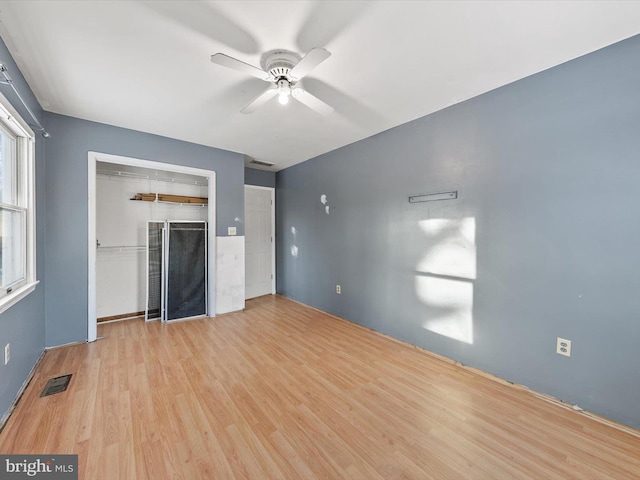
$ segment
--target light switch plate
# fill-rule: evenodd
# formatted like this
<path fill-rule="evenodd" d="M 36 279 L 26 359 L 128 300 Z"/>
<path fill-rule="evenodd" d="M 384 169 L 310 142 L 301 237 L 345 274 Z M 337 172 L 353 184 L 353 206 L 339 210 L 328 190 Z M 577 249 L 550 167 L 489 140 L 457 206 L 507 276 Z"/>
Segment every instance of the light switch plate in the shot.
<path fill-rule="evenodd" d="M 235 236 L 237 234 L 236 227 L 228 227 L 228 235 L 231 236 Z"/>

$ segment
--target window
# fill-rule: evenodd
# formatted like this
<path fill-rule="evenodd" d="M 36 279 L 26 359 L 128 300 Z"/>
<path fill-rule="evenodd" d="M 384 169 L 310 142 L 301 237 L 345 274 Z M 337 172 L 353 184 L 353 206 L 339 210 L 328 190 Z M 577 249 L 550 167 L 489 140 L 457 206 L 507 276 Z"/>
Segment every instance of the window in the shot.
<path fill-rule="evenodd" d="M 4 96 L 0 95 L 0 312 L 5 310 L 33 291 L 37 282 L 35 278 L 35 211 L 34 190 L 35 186 L 34 171 L 34 134 Z"/>

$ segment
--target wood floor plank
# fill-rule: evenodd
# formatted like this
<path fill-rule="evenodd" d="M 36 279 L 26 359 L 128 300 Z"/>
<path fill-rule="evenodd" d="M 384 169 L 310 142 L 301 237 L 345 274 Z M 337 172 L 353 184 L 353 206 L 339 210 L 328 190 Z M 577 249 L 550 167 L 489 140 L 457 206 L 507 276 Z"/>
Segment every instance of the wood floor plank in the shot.
<path fill-rule="evenodd" d="M 360 479 L 364 480 L 401 479 L 541 479 L 550 480 L 583 479 L 620 480 L 640 478 L 640 438 L 539 398 L 523 389 L 507 385 L 356 325 L 275 295 L 249 300 L 245 311 L 214 318 L 167 324 L 134 320 L 98 325 L 100 341 L 47 351 L 24 395 L 0 436 L 0 453 L 78 453 L 80 478 L 144 480 L 149 479 Z M 49 378 L 70 373 L 74 375 L 67 391 L 48 397 L 38 397 Z"/>

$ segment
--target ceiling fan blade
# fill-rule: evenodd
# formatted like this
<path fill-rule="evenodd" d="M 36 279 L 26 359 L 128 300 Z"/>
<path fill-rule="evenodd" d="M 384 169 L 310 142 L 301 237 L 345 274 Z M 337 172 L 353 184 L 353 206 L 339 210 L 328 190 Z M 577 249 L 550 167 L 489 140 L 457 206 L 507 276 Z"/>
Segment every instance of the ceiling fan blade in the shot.
<path fill-rule="evenodd" d="M 305 76 L 312 70 L 329 57 L 332 54 L 324 48 L 314 48 L 304 56 L 293 68 L 289 73 L 289 76 L 298 80 L 303 78 Z"/>
<path fill-rule="evenodd" d="M 234 58 L 221 53 L 217 53 L 211 56 L 211 61 L 216 64 L 245 73 L 265 81 L 271 81 L 271 76 L 266 72 L 258 68 Z"/>
<path fill-rule="evenodd" d="M 325 103 L 316 97 L 305 90 L 301 88 L 296 88 L 292 90 L 292 96 L 297 100 L 309 108 L 320 114 L 324 116 L 331 114 L 334 110 L 334 108 Z"/>
<path fill-rule="evenodd" d="M 270 100 L 277 94 L 277 90 L 274 88 L 268 88 L 251 102 L 242 109 L 241 108 L 241 113 L 247 114 L 251 114 Z"/>

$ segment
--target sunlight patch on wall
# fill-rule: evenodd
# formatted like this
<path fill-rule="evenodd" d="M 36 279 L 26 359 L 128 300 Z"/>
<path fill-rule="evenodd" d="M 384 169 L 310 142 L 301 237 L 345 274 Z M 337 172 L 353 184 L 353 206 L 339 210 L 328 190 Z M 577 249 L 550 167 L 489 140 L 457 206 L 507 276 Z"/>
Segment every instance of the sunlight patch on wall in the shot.
<path fill-rule="evenodd" d="M 324 194 L 322 194 L 320 198 L 321 204 L 324 205 L 325 213 L 328 215 L 330 212 L 330 205 L 328 205 L 328 203 L 327 196 Z"/>
<path fill-rule="evenodd" d="M 460 220 L 440 219 L 423 220 L 419 222 L 420 229 L 427 235 L 430 247 L 425 255 L 417 265 L 417 270 L 436 274 L 474 279 L 476 278 L 475 218 L 465 218 Z"/>
<path fill-rule="evenodd" d="M 293 241 L 291 246 L 290 247 L 291 256 L 295 259 L 298 257 L 298 248 L 296 244 L 296 238 L 297 232 L 295 226 L 291 226 L 291 232 L 293 237 Z"/>
<path fill-rule="evenodd" d="M 427 251 L 416 266 L 415 286 L 418 299 L 429 308 L 429 318 L 423 322 L 423 327 L 428 330 L 469 344 L 473 343 L 473 282 L 476 277 L 475 217 L 468 217 L 461 219 L 427 219 L 419 222 L 419 227 L 427 237 Z"/>
<path fill-rule="evenodd" d="M 473 295 L 473 284 L 468 282 L 417 275 L 415 280 L 417 293 L 420 300 L 427 305 L 434 307 L 437 312 L 434 317 L 423 322 L 423 327 L 428 330 L 469 344 L 473 344 L 473 326 L 472 317 Z"/>

